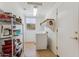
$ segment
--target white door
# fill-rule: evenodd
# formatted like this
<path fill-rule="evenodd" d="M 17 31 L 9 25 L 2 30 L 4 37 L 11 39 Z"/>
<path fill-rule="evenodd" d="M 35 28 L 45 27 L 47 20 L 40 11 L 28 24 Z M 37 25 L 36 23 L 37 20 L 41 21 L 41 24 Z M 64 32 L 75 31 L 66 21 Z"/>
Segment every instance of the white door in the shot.
<path fill-rule="evenodd" d="M 62 6 L 58 8 L 58 52 L 59 56 L 70 57 L 72 57 L 79 56 L 79 39 L 78 39 L 74 38 L 79 34 L 75 32 L 79 32 L 79 22 L 78 15 L 79 17 L 78 12 L 78 3 L 64 3 L 61 5 Z"/>

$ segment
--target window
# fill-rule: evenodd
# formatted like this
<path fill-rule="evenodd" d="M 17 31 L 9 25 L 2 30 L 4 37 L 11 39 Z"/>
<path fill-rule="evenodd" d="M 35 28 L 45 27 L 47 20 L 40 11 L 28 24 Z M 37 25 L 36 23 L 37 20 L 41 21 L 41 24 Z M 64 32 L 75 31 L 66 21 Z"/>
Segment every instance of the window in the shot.
<path fill-rule="evenodd" d="M 28 30 L 35 30 L 36 19 L 34 18 L 26 18 L 26 26 Z"/>

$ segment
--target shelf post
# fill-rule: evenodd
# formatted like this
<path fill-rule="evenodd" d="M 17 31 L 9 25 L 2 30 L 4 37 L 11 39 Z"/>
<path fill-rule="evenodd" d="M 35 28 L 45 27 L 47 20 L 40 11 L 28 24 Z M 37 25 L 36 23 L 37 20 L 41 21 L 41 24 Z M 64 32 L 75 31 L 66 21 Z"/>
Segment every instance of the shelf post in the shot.
<path fill-rule="evenodd" d="M 13 56 L 13 38 L 14 40 L 13 35 L 13 19 L 15 18 L 11 18 L 11 23 L 12 35 L 12 58 Z"/>

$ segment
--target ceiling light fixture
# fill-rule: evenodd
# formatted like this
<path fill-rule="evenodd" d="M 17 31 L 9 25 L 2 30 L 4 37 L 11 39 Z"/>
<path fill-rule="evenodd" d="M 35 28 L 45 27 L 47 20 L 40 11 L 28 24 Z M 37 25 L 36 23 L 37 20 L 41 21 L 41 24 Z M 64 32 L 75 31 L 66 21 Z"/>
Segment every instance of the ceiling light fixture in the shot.
<path fill-rule="evenodd" d="M 33 9 L 33 16 L 36 16 L 37 14 L 37 6 L 34 6 Z"/>

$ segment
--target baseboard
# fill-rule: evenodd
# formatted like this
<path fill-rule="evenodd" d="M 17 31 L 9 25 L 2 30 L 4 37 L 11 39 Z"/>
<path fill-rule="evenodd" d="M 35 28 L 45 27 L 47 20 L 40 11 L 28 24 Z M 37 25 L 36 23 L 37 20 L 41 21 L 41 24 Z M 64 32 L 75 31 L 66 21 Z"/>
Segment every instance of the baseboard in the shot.
<path fill-rule="evenodd" d="M 33 41 L 29 41 L 27 42 L 23 42 L 26 43 L 31 43 L 29 44 L 33 43 L 35 44 L 37 43 Z"/>

